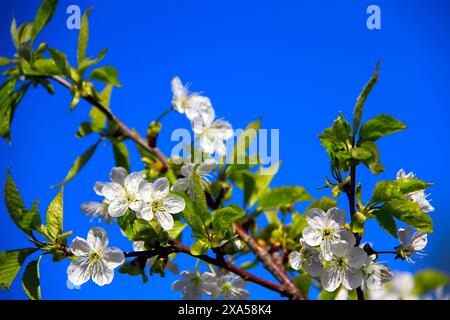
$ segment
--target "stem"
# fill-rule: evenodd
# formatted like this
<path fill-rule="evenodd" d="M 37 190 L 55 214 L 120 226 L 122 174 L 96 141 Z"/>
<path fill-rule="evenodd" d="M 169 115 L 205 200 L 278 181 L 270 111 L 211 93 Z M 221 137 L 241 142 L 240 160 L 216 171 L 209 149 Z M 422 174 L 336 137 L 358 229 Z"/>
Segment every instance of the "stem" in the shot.
<path fill-rule="evenodd" d="M 398 252 L 394 251 L 377 251 L 374 253 L 379 254 L 398 254 Z"/>
<path fill-rule="evenodd" d="M 107 108 L 102 105 L 101 103 L 91 96 L 87 96 L 83 97 L 86 101 L 95 107 L 105 115 L 107 119 L 116 122 L 119 128 L 120 134 L 132 140 L 137 144 L 150 153 L 156 157 L 162 163 L 163 167 L 161 171 L 164 172 L 169 168 L 167 157 L 156 147 L 150 147 L 144 139 L 143 139 L 136 133 L 129 128 L 119 119 Z M 50 78 L 62 85 L 70 90 L 72 86 L 68 80 L 63 77 L 57 76 L 51 76 Z"/>
<path fill-rule="evenodd" d="M 293 300 L 305 300 L 307 299 L 303 294 L 296 286 L 292 281 L 285 271 L 283 266 L 276 262 L 270 253 L 265 248 L 261 246 L 238 224 L 234 223 L 233 226 L 235 230 L 241 239 L 251 248 L 254 253 L 262 262 L 266 269 L 270 271 L 280 283 L 284 285 L 288 293 L 288 297 Z"/>
<path fill-rule="evenodd" d="M 160 123 L 163 118 L 173 110 L 174 110 L 173 107 L 170 107 L 170 108 L 164 111 L 155 121 L 156 123 Z"/>
<path fill-rule="evenodd" d="M 355 199 L 356 187 L 356 165 L 352 163 L 350 170 L 350 188 L 347 188 L 346 193 L 349 203 L 351 221 L 353 222 L 354 216 L 356 213 L 356 203 Z M 356 290 L 357 296 L 359 301 L 363 301 L 364 299 L 364 294 L 360 286 Z M 355 246 L 359 246 L 360 242 L 361 242 L 361 238 L 358 233 L 354 233 L 356 239 L 356 243 Z"/>

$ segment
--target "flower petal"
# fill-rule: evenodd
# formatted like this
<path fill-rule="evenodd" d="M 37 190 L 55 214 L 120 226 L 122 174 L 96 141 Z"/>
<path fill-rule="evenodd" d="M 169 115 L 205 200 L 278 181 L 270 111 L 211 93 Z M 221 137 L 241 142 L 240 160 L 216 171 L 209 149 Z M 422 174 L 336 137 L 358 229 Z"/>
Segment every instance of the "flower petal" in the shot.
<path fill-rule="evenodd" d="M 152 184 L 147 182 L 148 181 L 143 180 L 140 185 L 139 187 L 139 191 L 137 192 L 136 197 L 139 200 L 141 200 L 148 203 L 149 201 L 150 203 L 154 196 L 154 188 Z"/>
<path fill-rule="evenodd" d="M 137 172 L 136 172 L 129 174 L 124 180 L 124 186 L 128 194 L 135 195 L 138 193 L 141 182 L 144 180 L 142 174 Z"/>
<path fill-rule="evenodd" d="M 409 243 L 412 233 L 412 232 L 411 228 L 400 228 L 397 233 L 399 241 L 404 245 L 406 245 Z"/>
<path fill-rule="evenodd" d="M 172 188 L 172 191 L 177 192 L 184 192 L 188 189 L 189 185 L 189 180 L 185 178 L 179 178 L 175 183 Z"/>
<path fill-rule="evenodd" d="M 97 285 L 102 286 L 106 285 L 111 283 L 114 277 L 114 270 L 108 268 L 106 264 L 101 261 L 99 261 L 99 262 L 92 265 L 91 267 L 92 279 Z"/>
<path fill-rule="evenodd" d="M 325 223 L 327 221 L 327 217 L 325 212 L 322 209 L 318 208 L 314 208 L 309 210 L 306 214 L 306 219 L 308 223 L 312 228 L 317 229 L 322 229 L 326 226 Z"/>
<path fill-rule="evenodd" d="M 72 244 L 70 246 L 71 252 L 76 256 L 89 256 L 91 249 L 88 243 L 85 239 L 78 237 L 76 237 L 72 242 Z"/>
<path fill-rule="evenodd" d="M 289 263 L 292 269 L 296 270 L 300 270 L 300 269 L 302 265 L 302 255 L 298 252 L 296 251 L 294 251 L 289 254 Z"/>
<path fill-rule="evenodd" d="M 321 275 L 323 271 L 323 266 L 318 255 L 317 256 L 310 258 L 312 259 L 307 259 L 305 262 L 305 270 L 309 275 L 313 277 L 317 277 Z"/>
<path fill-rule="evenodd" d="M 103 217 L 104 215 L 106 211 L 107 213 L 107 209 L 105 205 L 105 204 L 97 202 L 86 202 L 81 204 L 80 209 L 85 215 L 92 217 L 98 217 L 96 216 Z"/>
<path fill-rule="evenodd" d="M 123 199 L 125 195 L 125 191 L 123 187 L 119 184 L 112 182 L 110 183 L 105 183 L 102 188 L 101 192 L 102 194 L 107 200 L 112 201 L 116 199 Z"/>
<path fill-rule="evenodd" d="M 153 182 L 153 187 L 155 194 L 155 198 L 160 199 L 166 196 L 169 192 L 169 188 L 170 188 L 168 179 L 166 178 L 160 178 Z"/>
<path fill-rule="evenodd" d="M 110 216 L 115 217 L 123 216 L 127 211 L 129 206 L 129 204 L 126 200 L 120 199 L 119 199 L 111 202 L 108 207 L 108 212 Z"/>
<path fill-rule="evenodd" d="M 362 276 L 362 272 L 358 269 L 349 268 L 344 271 L 342 275 L 342 280 L 344 287 L 348 290 L 356 289 L 357 288 L 361 286 L 363 278 Z"/>
<path fill-rule="evenodd" d="M 145 206 L 145 204 L 144 202 L 139 200 L 140 201 L 134 201 L 129 204 L 129 208 L 134 211 L 136 212 L 140 212 Z"/>
<path fill-rule="evenodd" d="M 107 246 L 109 242 L 108 236 L 106 232 L 103 228 L 98 227 L 94 227 L 89 230 L 87 238 L 87 242 L 92 250 L 97 252 L 98 253 L 103 251 Z"/>
<path fill-rule="evenodd" d="M 362 248 L 358 247 L 352 247 L 348 252 L 348 262 L 350 266 L 354 268 L 359 269 L 366 263 L 368 258 L 367 254 Z"/>
<path fill-rule="evenodd" d="M 185 201 L 181 197 L 175 196 L 168 196 L 164 198 L 164 205 L 167 209 L 169 213 L 174 214 L 181 212 L 185 209 Z"/>
<path fill-rule="evenodd" d="M 136 212 L 136 216 L 141 219 L 148 221 L 152 220 L 154 216 L 154 214 L 150 206 L 146 205 L 148 206 L 144 206 L 140 211 Z"/>
<path fill-rule="evenodd" d="M 119 184 L 122 185 L 124 184 L 124 180 L 127 175 L 128 174 L 126 169 L 122 167 L 113 167 L 110 172 L 109 177 L 111 181 Z"/>
<path fill-rule="evenodd" d="M 205 134 L 201 136 L 200 141 L 200 146 L 205 153 L 210 154 L 214 153 L 214 142 L 208 137 L 209 136 Z"/>
<path fill-rule="evenodd" d="M 100 196 L 103 196 L 102 189 L 105 184 L 105 182 L 97 182 L 94 184 L 94 188 L 93 188 L 95 193 Z"/>
<path fill-rule="evenodd" d="M 302 233 L 304 239 L 307 244 L 314 247 L 318 245 L 322 242 L 323 239 L 320 233 L 314 228 L 310 226 L 309 226 L 305 228 L 304 229 Z"/>
<path fill-rule="evenodd" d="M 173 218 L 170 213 L 169 213 L 165 211 L 158 211 L 154 212 L 156 219 L 163 229 L 167 231 L 172 229 L 174 225 L 174 221 Z"/>
<path fill-rule="evenodd" d="M 345 224 L 346 216 L 345 211 L 337 208 L 332 208 L 327 211 L 327 216 L 329 220 L 329 227 L 336 228 L 343 227 Z"/>
<path fill-rule="evenodd" d="M 203 174 L 212 172 L 216 167 L 218 162 L 213 159 L 207 159 L 201 164 L 200 164 L 197 170 L 198 173 Z"/>
<path fill-rule="evenodd" d="M 411 240 L 411 244 L 414 250 L 417 251 L 422 250 L 426 247 L 427 243 L 427 234 L 422 232 L 416 232 L 412 238 Z"/>
<path fill-rule="evenodd" d="M 80 257 L 71 262 L 67 270 L 67 272 L 68 278 L 70 282 L 77 286 L 79 286 L 85 283 L 90 279 L 91 275 L 89 264 L 89 258 L 87 257 Z"/>
<path fill-rule="evenodd" d="M 125 257 L 122 251 L 123 250 L 117 249 L 119 248 L 109 247 L 111 248 L 106 248 L 103 252 L 103 259 L 106 265 L 109 269 L 114 269 L 124 263 L 125 259 Z"/>
<path fill-rule="evenodd" d="M 339 272 L 338 272 L 334 269 L 329 269 L 324 272 L 321 278 L 321 282 L 323 287 L 326 291 L 331 292 L 335 291 L 339 286 L 341 281 Z"/>

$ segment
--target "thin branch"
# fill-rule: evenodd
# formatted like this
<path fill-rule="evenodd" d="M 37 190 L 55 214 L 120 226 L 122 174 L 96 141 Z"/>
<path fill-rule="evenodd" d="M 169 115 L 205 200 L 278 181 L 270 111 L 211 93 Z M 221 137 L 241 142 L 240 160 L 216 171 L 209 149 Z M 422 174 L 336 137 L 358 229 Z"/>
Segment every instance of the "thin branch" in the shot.
<path fill-rule="evenodd" d="M 166 156 L 156 147 L 150 147 L 145 140 L 128 127 L 119 119 L 107 108 L 101 104 L 101 103 L 91 96 L 83 97 L 87 102 L 94 106 L 106 116 L 108 120 L 111 120 L 117 123 L 121 135 L 130 139 L 147 151 L 156 157 L 163 165 L 162 172 L 165 172 L 168 168 L 168 160 Z M 59 76 L 51 76 L 51 80 L 52 79 L 70 90 L 72 86 L 68 80 L 63 77 Z"/>
<path fill-rule="evenodd" d="M 295 300 L 305 300 L 307 299 L 299 289 L 295 285 L 287 274 L 283 266 L 277 263 L 272 256 L 266 249 L 261 246 L 239 225 L 235 223 L 233 226 L 235 230 L 239 236 L 251 249 L 257 257 L 261 260 L 263 264 L 275 277 L 279 282 L 285 286 L 288 293 L 288 298 Z"/>

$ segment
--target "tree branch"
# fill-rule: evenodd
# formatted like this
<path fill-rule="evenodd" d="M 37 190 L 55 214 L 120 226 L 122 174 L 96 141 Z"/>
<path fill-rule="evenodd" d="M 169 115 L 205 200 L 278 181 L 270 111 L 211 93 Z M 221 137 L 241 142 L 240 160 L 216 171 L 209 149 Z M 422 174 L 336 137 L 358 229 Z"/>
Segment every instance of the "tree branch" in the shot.
<path fill-rule="evenodd" d="M 129 128 L 119 119 L 107 108 L 102 105 L 101 103 L 91 96 L 83 97 L 86 101 L 95 107 L 105 115 L 107 119 L 116 122 L 119 128 L 120 134 L 132 140 L 137 144 L 147 151 L 153 155 L 161 162 L 163 166 L 161 170 L 164 173 L 168 168 L 168 160 L 166 156 L 156 147 L 150 147 L 145 140 Z M 68 80 L 63 77 L 59 76 L 51 76 L 50 78 L 62 85 L 70 90 L 72 86 Z"/>
<path fill-rule="evenodd" d="M 295 300 L 306 300 L 306 297 L 300 291 L 292 281 L 285 271 L 283 266 L 277 263 L 272 256 L 266 249 L 261 246 L 239 225 L 235 223 L 233 226 L 235 230 L 239 236 L 251 249 L 257 257 L 261 260 L 263 264 L 275 277 L 279 282 L 285 286 L 289 298 Z"/>

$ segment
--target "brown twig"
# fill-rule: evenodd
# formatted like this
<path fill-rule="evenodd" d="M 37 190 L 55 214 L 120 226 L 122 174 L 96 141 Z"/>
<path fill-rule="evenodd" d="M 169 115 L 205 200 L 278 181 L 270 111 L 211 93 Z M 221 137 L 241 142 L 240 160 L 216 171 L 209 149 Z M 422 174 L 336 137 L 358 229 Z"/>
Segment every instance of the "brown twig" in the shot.
<path fill-rule="evenodd" d="M 108 108 L 104 107 L 101 103 L 91 96 L 83 97 L 86 101 L 94 106 L 106 116 L 108 120 L 111 120 L 117 123 L 121 135 L 130 139 L 147 151 L 156 157 L 163 165 L 162 172 L 166 171 L 168 168 L 168 160 L 166 156 L 156 147 L 150 147 L 147 143 L 147 141 L 142 138 L 132 130 L 126 126 L 123 122 L 114 115 Z M 63 77 L 59 76 L 51 76 L 51 80 L 52 79 L 70 90 L 72 86 L 68 80 Z"/>

